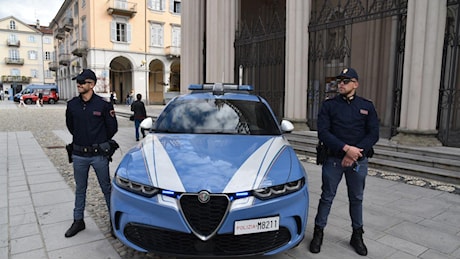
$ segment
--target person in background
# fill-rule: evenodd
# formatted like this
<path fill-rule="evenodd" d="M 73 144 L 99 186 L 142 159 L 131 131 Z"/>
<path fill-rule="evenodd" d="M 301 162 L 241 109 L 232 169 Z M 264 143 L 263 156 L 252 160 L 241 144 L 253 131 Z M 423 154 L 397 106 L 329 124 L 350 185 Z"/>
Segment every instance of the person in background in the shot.
<path fill-rule="evenodd" d="M 317 124 L 319 140 L 323 142 L 327 148 L 327 157 L 322 166 L 322 191 L 316 217 L 313 238 L 310 244 L 310 252 L 319 254 L 323 239 L 323 231 L 327 223 L 327 219 L 339 184 L 343 175 L 345 176 L 349 202 L 349 212 L 351 219 L 353 232 L 351 237 L 350 244 L 359 255 L 365 256 L 368 252 L 363 240 L 363 217 L 362 204 L 366 177 L 368 170 L 368 157 L 372 155 L 373 147 L 379 139 L 379 122 L 376 110 L 372 102 L 356 95 L 356 90 L 359 86 L 357 71 L 352 68 L 345 68 L 337 77 L 339 95 L 324 101 L 319 111 Z"/>
<path fill-rule="evenodd" d="M 68 101 L 66 111 L 66 125 L 69 131 L 72 135 L 72 150 L 71 158 L 73 162 L 74 177 L 76 185 L 75 190 L 75 204 L 73 212 L 74 221 L 69 229 L 65 232 L 65 237 L 71 237 L 85 229 L 84 215 L 88 177 L 90 166 L 94 169 L 108 208 L 110 211 L 110 202 L 111 184 L 109 168 L 109 158 L 104 154 L 102 149 L 115 134 L 118 130 L 118 125 L 113 105 L 94 93 L 94 89 L 97 79 L 95 73 L 89 69 L 84 69 L 80 74 L 72 79 L 77 81 L 77 88 L 79 95 Z"/>
<path fill-rule="evenodd" d="M 134 113 L 134 119 L 135 133 L 136 141 L 139 141 L 139 127 L 141 122 L 147 117 L 145 105 L 141 100 L 142 99 L 142 95 L 141 94 L 137 94 L 136 96 L 136 100 L 131 104 L 131 109 Z M 143 137 L 145 137 L 145 135 L 144 130 L 141 130 L 142 132 Z"/>

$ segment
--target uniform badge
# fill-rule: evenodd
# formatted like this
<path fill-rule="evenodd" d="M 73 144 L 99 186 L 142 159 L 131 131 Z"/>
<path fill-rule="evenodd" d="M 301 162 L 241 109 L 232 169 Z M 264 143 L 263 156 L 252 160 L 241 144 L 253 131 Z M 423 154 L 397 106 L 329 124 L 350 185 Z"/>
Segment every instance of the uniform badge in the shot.
<path fill-rule="evenodd" d="M 93 115 L 96 116 L 101 116 L 101 112 L 99 111 L 93 111 Z"/>
<path fill-rule="evenodd" d="M 346 67 L 344 70 L 343 68 L 342 74 L 346 74 L 348 70 Z"/>
<path fill-rule="evenodd" d="M 109 114 L 113 117 L 115 117 L 115 110 L 110 110 Z"/>
<path fill-rule="evenodd" d="M 368 115 L 368 110 L 362 109 L 360 109 L 360 113 L 364 115 Z"/>

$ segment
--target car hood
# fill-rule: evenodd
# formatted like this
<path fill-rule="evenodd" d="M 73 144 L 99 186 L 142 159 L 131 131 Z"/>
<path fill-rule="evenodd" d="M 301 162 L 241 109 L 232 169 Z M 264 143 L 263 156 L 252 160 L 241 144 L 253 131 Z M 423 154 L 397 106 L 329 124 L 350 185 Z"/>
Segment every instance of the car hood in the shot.
<path fill-rule="evenodd" d="M 150 134 L 126 155 L 120 164 L 116 173 L 135 182 L 151 185 L 163 189 L 179 192 L 197 192 L 204 190 L 214 193 L 231 193 L 282 184 L 290 180 L 293 161 L 297 160 L 295 153 L 283 136 L 216 135 L 202 134 Z M 303 177 L 299 176 L 291 176 L 294 180 Z"/>

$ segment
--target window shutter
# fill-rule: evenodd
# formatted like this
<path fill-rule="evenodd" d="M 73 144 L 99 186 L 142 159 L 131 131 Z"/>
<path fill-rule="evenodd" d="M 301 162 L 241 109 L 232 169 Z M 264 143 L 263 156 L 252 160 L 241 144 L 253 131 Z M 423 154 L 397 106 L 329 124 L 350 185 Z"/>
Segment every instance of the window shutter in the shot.
<path fill-rule="evenodd" d="M 127 33 L 126 31 L 127 35 L 127 42 L 130 43 L 131 43 L 131 25 L 129 24 L 127 24 Z"/>
<path fill-rule="evenodd" d="M 111 41 L 116 41 L 116 23 L 117 22 L 113 21 L 111 23 Z"/>

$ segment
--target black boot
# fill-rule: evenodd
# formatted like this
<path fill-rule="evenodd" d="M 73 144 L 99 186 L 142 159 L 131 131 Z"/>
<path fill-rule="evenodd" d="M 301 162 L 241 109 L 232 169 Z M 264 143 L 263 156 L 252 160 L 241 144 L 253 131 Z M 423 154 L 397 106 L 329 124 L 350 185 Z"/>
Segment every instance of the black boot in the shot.
<path fill-rule="evenodd" d="M 75 235 L 79 232 L 85 229 L 85 223 L 83 219 L 79 220 L 74 220 L 74 221 L 70 228 L 66 231 L 65 236 L 66 237 L 71 237 Z"/>
<path fill-rule="evenodd" d="M 350 244 L 355 250 L 358 254 L 362 256 L 366 256 L 368 252 L 363 240 L 362 234 L 365 232 L 363 230 L 361 226 L 361 228 L 355 229 L 353 231 L 352 238 L 351 236 Z"/>
<path fill-rule="evenodd" d="M 321 247 L 323 239 L 323 228 L 318 227 L 320 226 L 315 226 L 313 236 L 313 238 L 310 244 L 310 252 L 315 254 L 320 252 Z"/>

